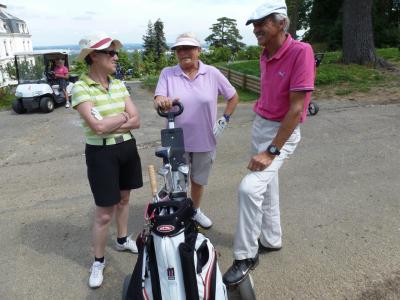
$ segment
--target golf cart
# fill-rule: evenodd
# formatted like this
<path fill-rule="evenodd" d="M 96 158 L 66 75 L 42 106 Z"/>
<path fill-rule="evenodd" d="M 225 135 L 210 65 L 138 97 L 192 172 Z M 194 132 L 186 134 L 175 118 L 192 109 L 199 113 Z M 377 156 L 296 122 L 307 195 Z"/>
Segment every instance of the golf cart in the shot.
<path fill-rule="evenodd" d="M 52 112 L 56 105 L 63 104 L 66 102 L 63 92 L 57 83 L 53 70 L 56 60 L 61 59 L 65 60 L 65 66 L 68 67 L 68 52 L 64 50 L 39 50 L 37 51 L 16 53 L 14 61 L 15 65 L 16 76 L 18 83 L 15 94 L 16 98 L 12 104 L 12 108 L 16 113 L 21 114 L 32 110 L 39 109 L 46 113 Z M 77 79 L 77 76 L 70 76 L 68 80 L 67 92 L 70 97 L 73 84 Z"/>

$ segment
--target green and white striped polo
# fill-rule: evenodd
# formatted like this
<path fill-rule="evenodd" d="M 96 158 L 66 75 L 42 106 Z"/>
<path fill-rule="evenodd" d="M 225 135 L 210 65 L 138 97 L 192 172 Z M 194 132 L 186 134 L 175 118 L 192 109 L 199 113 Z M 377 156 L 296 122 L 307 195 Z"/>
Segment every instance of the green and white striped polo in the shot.
<path fill-rule="evenodd" d="M 129 94 L 124 84 L 120 81 L 109 76 L 109 87 L 108 91 L 100 84 L 94 81 L 85 74 L 80 77 L 80 79 L 74 85 L 72 92 L 72 107 L 75 108 L 81 103 L 88 101 L 92 102 L 93 104 L 103 117 L 114 116 L 124 111 L 125 111 L 125 99 Z M 112 138 L 121 135 L 120 133 L 112 134 L 97 135 L 87 124 L 81 116 L 85 136 L 87 144 L 99 145 L 104 138 Z"/>

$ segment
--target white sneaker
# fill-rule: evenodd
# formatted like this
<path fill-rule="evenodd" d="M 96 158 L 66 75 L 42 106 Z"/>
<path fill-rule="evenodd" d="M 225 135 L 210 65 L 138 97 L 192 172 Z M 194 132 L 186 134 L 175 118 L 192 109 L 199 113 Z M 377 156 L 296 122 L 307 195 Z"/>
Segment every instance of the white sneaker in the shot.
<path fill-rule="evenodd" d="M 70 102 L 68 101 L 66 101 L 65 107 L 68 108 L 70 107 Z"/>
<path fill-rule="evenodd" d="M 194 217 L 193 218 L 199 225 L 205 229 L 207 229 L 211 228 L 213 224 L 211 220 L 198 208 Z"/>
<path fill-rule="evenodd" d="M 101 263 L 102 262 L 95 261 L 92 266 L 90 270 L 91 273 L 89 279 L 89 287 L 93 288 L 97 288 L 100 287 L 103 281 L 103 271 L 105 267 L 105 262 Z"/>
<path fill-rule="evenodd" d="M 131 236 L 128 236 L 126 242 L 123 244 L 119 244 L 117 241 L 115 245 L 116 250 L 121 251 L 125 251 L 127 250 L 132 252 L 133 253 L 137 254 L 138 252 L 137 245 L 136 247 L 136 242 L 129 237 Z"/>

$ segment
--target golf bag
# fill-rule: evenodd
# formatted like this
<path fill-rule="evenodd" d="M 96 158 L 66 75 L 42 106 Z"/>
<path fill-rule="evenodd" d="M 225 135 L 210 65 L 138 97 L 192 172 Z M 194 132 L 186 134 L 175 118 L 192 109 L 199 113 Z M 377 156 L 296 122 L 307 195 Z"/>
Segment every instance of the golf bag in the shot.
<path fill-rule="evenodd" d="M 168 117 L 168 128 L 161 131 L 161 139 L 162 147 L 156 150 L 156 155 L 163 158 L 163 164 L 158 173 L 164 177 L 164 186 L 158 193 L 151 174 L 150 179 L 154 201 L 149 204 L 145 212 L 145 218 L 147 225 L 136 241 L 139 251 L 139 255 L 124 298 L 138 300 L 142 299 L 167 300 L 227 300 L 227 293 L 217 261 L 217 254 L 209 239 L 199 232 L 192 218 L 195 213 L 192 201 L 187 195 L 189 169 L 183 157 L 184 149 L 182 128 L 174 128 L 174 117 L 182 113 L 183 107 L 181 103 L 174 102 L 174 106 L 179 106 L 179 111 L 166 113 L 158 112 L 161 116 Z"/>

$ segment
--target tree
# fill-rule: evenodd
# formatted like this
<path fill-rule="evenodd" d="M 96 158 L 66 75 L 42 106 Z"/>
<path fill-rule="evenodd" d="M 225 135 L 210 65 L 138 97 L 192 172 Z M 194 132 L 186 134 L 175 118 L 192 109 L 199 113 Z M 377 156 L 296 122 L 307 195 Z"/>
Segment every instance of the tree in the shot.
<path fill-rule="evenodd" d="M 163 58 L 164 60 L 163 56 L 165 56 L 165 51 L 169 50 L 167 45 L 164 33 L 164 27 L 163 23 L 159 18 L 154 24 L 154 33 L 155 53 L 156 59 L 159 63 Z"/>
<path fill-rule="evenodd" d="M 145 35 L 143 37 L 144 45 L 143 43 L 144 52 L 144 56 L 148 56 L 151 52 L 152 53 L 154 54 L 155 50 L 155 38 L 154 29 L 151 21 L 149 21 L 148 24 L 147 31 Z"/>
<path fill-rule="evenodd" d="M 343 14 L 345 13 L 343 9 L 344 0 L 287 0 L 290 14 L 290 8 L 289 3 L 296 1 L 304 1 L 304 5 L 300 7 L 298 17 L 298 28 L 302 28 L 307 30 L 304 36 L 304 40 L 308 41 L 322 50 L 335 50 L 342 49 L 343 33 Z M 376 47 L 398 47 L 400 38 L 400 0 L 373 0 L 372 13 L 372 18 L 374 42 Z M 349 11 L 350 17 L 353 13 L 358 14 L 360 11 Z M 321 45 L 326 47 L 320 47 Z"/>
<path fill-rule="evenodd" d="M 386 47 L 396 47 L 400 46 L 400 1 L 396 0 L 375 0 L 373 7 L 373 22 L 374 38 L 375 46 L 379 48 Z"/>
<path fill-rule="evenodd" d="M 128 52 L 124 50 L 120 49 L 122 50 L 119 50 L 118 59 L 118 64 L 119 64 L 121 68 L 124 75 L 127 70 L 132 68 L 132 64 L 129 58 Z"/>
<path fill-rule="evenodd" d="M 132 57 L 132 61 L 133 77 L 137 78 L 142 76 L 143 74 L 144 69 L 144 65 L 142 57 L 142 53 L 139 51 L 137 50 L 133 52 L 131 56 Z"/>
<path fill-rule="evenodd" d="M 237 24 L 235 19 L 225 17 L 217 18 L 217 23 L 213 24 L 211 28 L 212 34 L 208 36 L 205 40 L 207 42 L 212 46 L 216 48 L 220 48 L 226 46 L 230 48 L 233 53 L 235 53 L 245 46 L 245 44 L 239 41 L 243 39 L 239 32 L 237 28 Z"/>
<path fill-rule="evenodd" d="M 290 24 L 288 32 L 290 33 L 293 38 L 294 38 L 298 37 L 296 33 L 299 28 L 299 20 L 300 12 L 304 5 L 305 0 L 287 0 L 288 15 L 290 20 Z"/>
<path fill-rule="evenodd" d="M 341 11 L 343 0 L 315 0 L 311 1 L 306 1 L 305 5 L 312 5 L 311 11 L 308 13 L 306 21 L 302 24 L 304 28 L 310 28 L 305 34 L 304 39 L 312 44 L 320 44 L 321 50 L 336 50 L 341 48 L 342 44 L 342 16 Z"/>
<path fill-rule="evenodd" d="M 362 65 L 375 64 L 377 60 L 374 43 L 372 21 L 372 12 L 373 0 L 344 0 L 343 7 L 343 62 L 347 64 L 353 63 Z"/>

